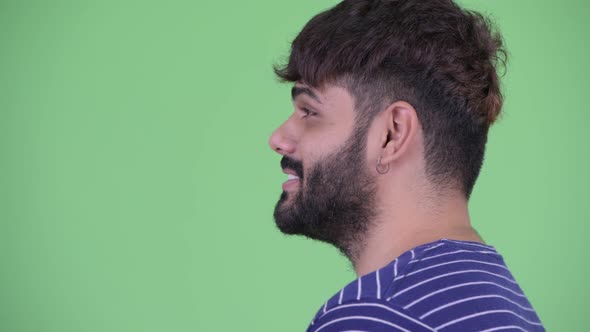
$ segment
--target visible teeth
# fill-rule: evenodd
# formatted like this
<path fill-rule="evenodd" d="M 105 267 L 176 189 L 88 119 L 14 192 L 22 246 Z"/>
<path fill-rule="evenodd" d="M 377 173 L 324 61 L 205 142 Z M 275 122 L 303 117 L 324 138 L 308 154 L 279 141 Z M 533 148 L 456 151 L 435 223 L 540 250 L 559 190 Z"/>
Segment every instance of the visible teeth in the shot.
<path fill-rule="evenodd" d="M 288 180 L 298 179 L 300 178 L 294 175 L 288 174 Z"/>

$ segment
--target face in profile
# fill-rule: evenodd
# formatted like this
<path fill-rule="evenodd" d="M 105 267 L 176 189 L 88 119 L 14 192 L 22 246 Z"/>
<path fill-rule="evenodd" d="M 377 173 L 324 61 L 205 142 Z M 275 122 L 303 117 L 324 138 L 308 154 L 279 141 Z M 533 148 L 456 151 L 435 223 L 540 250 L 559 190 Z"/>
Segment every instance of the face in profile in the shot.
<path fill-rule="evenodd" d="M 274 218 L 277 226 L 283 233 L 300 235 L 333 244 L 348 256 L 352 255 L 355 246 L 361 245 L 370 223 L 374 217 L 376 188 L 375 180 L 365 160 L 366 128 L 360 128 L 354 125 L 348 133 L 340 133 L 340 144 L 333 148 L 321 144 L 331 140 L 310 140 L 302 136 L 307 133 L 314 137 L 326 136 L 304 128 L 295 128 L 294 125 L 308 126 L 312 124 L 301 121 L 289 124 L 294 133 L 303 133 L 296 139 L 301 144 L 311 144 L 307 146 L 298 146 L 302 160 L 298 160 L 285 153 L 280 163 L 284 171 L 298 177 L 285 183 L 280 198 L 275 207 Z M 324 119 L 324 121 L 338 121 L 337 111 L 346 112 L 345 108 L 324 110 L 327 114 L 331 110 L 332 119 Z M 330 94 L 322 96 L 324 107 L 338 104 L 330 103 L 329 97 L 338 97 Z M 321 123 L 314 123 L 314 130 L 321 131 Z M 280 131 L 283 126 L 272 135 L 281 135 Z M 341 116 L 341 121 L 351 117 Z M 352 111 L 352 105 L 348 105 L 348 111 Z M 337 131 L 329 131 L 334 135 L 338 135 Z M 333 142 L 337 144 L 338 140 L 333 138 Z"/>

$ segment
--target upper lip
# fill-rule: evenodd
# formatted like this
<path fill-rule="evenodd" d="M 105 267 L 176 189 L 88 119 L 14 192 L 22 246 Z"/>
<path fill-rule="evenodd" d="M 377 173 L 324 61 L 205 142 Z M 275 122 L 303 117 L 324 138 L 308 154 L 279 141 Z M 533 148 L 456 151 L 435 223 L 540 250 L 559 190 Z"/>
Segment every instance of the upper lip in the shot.
<path fill-rule="evenodd" d="M 288 168 L 284 168 L 286 169 L 283 169 L 283 173 L 288 174 L 289 174 L 299 177 L 299 175 L 293 170 Z"/>

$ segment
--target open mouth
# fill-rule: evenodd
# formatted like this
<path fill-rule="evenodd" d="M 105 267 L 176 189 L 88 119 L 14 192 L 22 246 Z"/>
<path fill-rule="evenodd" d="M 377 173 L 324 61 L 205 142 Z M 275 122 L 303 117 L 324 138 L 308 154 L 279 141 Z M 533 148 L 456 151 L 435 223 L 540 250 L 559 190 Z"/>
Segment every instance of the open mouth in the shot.
<path fill-rule="evenodd" d="M 299 184 L 300 180 L 300 178 L 294 175 L 290 174 L 288 174 L 288 180 L 282 184 L 284 185 L 282 186 L 284 190 L 289 190 L 295 187 Z"/>

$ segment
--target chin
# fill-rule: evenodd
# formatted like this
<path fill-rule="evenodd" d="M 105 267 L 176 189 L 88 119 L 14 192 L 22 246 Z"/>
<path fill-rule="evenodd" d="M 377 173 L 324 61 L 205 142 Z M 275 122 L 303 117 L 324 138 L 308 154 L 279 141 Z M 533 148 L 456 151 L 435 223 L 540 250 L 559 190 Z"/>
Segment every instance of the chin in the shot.
<path fill-rule="evenodd" d="M 292 204 L 288 198 L 279 200 L 275 208 L 273 216 L 274 216 L 275 223 L 278 228 L 283 234 L 294 235 L 305 235 L 305 220 L 299 217 L 292 206 Z M 282 195 L 281 197 L 288 197 L 288 195 Z"/>

